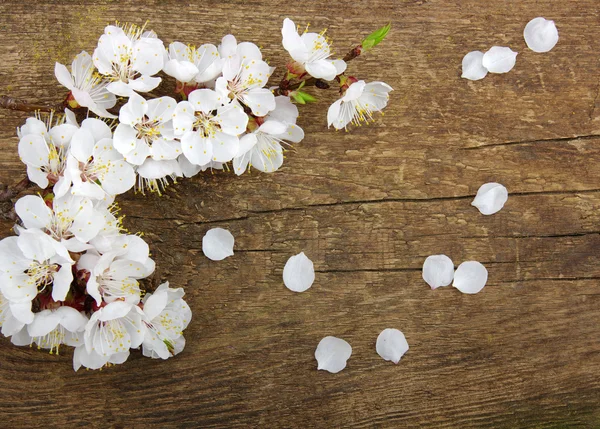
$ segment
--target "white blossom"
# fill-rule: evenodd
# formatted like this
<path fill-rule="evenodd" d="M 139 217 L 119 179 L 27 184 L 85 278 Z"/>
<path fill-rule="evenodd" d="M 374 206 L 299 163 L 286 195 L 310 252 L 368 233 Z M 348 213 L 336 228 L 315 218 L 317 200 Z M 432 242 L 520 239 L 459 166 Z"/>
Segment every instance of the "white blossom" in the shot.
<path fill-rule="evenodd" d="M 71 193 L 95 199 L 102 199 L 109 195 L 117 195 L 125 192 L 135 185 L 135 173 L 133 168 L 113 146 L 112 133 L 107 124 L 97 119 L 89 118 L 83 121 L 80 129 L 75 132 L 72 139 L 71 146 L 67 161 L 66 178 L 72 185 Z"/>
<path fill-rule="evenodd" d="M 197 48 L 180 42 L 174 42 L 169 45 L 168 52 L 168 59 L 164 66 L 164 72 L 169 75 L 184 83 L 202 83 L 210 81 L 216 78 L 221 72 L 223 66 L 224 60 L 220 58 L 219 52 L 215 46 L 211 44 L 204 44 Z"/>
<path fill-rule="evenodd" d="M 22 323 L 28 324 L 34 319 L 31 307 L 32 300 L 41 292 L 51 291 L 53 301 L 63 301 L 68 293 L 73 277 L 71 269 L 73 262 L 68 253 L 61 245 L 39 229 L 22 230 L 18 237 L 8 237 L 0 241 L 0 292 L 9 303 L 13 316 Z"/>
<path fill-rule="evenodd" d="M 96 208 L 89 198 L 69 194 L 62 197 L 53 199 L 51 209 L 41 197 L 31 195 L 22 197 L 15 205 L 15 211 L 22 221 L 26 228 L 37 228 L 43 230 L 68 250 L 78 252 L 87 249 L 86 243 L 95 238 L 103 227 L 105 222 L 104 214 Z"/>
<path fill-rule="evenodd" d="M 176 101 L 170 97 L 163 97 L 147 100 L 136 94 L 132 94 L 127 102 L 121 109 L 119 113 L 119 123 L 114 134 L 114 146 L 124 157 L 127 162 L 140 166 L 149 157 L 157 161 L 176 159 L 181 153 L 181 145 L 175 138 L 172 119 L 177 105 Z"/>
<path fill-rule="evenodd" d="M 304 131 L 295 124 L 298 113 L 298 109 L 287 96 L 279 96 L 275 98 L 276 108 L 266 116 L 260 119 L 260 126 L 258 118 L 254 122 L 256 129 L 251 133 L 244 135 L 240 140 L 240 145 L 237 155 L 233 160 L 233 167 L 236 174 L 241 175 L 251 166 L 260 171 L 269 173 L 277 170 L 282 165 L 284 157 L 284 146 L 300 142 L 304 137 Z"/>
<path fill-rule="evenodd" d="M 28 118 L 25 124 L 18 131 L 19 138 L 18 151 L 22 162 L 26 164 L 29 179 L 43 189 L 47 188 L 49 184 L 54 184 L 54 193 L 59 196 L 63 195 L 69 190 L 69 184 L 64 175 L 69 147 L 72 137 L 79 127 L 72 124 L 64 123 L 64 115 L 55 120 L 54 114 L 50 114 L 45 123 L 38 118 Z"/>
<path fill-rule="evenodd" d="M 239 140 L 238 136 L 244 132 L 248 123 L 248 117 L 240 106 L 230 103 L 221 107 L 218 94 L 214 91 L 209 89 L 198 89 L 190 93 L 188 101 L 183 101 L 178 104 L 173 117 L 173 121 L 176 135 L 181 136 L 182 152 L 192 164 L 200 166 L 208 164 L 212 161 L 219 162 L 228 162 L 237 154 L 239 146 Z"/>
<path fill-rule="evenodd" d="M 145 334 L 145 326 L 142 322 L 143 314 L 139 307 L 130 303 L 123 301 L 114 301 L 100 308 L 91 315 L 90 319 L 85 328 L 84 337 L 85 349 L 88 354 L 94 353 L 97 354 L 100 360 L 106 359 L 105 364 L 111 356 L 118 353 L 129 352 L 129 348 L 136 348 L 141 345 Z"/>
<path fill-rule="evenodd" d="M 63 344 L 70 346 L 76 347 L 83 344 L 83 332 L 88 321 L 87 317 L 72 307 L 66 306 L 61 306 L 51 309 L 45 309 L 35 314 L 32 322 L 19 332 L 12 337 L 12 342 L 17 345 L 21 346 L 35 344 L 40 348 L 49 350 L 58 354 L 59 346 Z"/>
<path fill-rule="evenodd" d="M 331 44 L 324 35 L 325 31 L 321 33 L 309 33 L 305 31 L 302 35 L 299 35 L 295 23 L 286 17 L 282 26 L 283 45 L 293 59 L 299 64 L 303 66 L 307 73 L 313 77 L 328 80 L 332 80 L 338 75 L 342 74 L 346 69 L 346 63 L 342 60 L 330 60 L 329 58 L 332 54 L 330 46 Z"/>
<path fill-rule="evenodd" d="M 393 90 L 390 86 L 382 82 L 376 82 L 366 83 L 362 80 L 350 84 L 343 97 L 335 102 L 329 107 L 327 116 L 328 126 L 334 126 L 337 130 L 345 128 L 351 123 L 358 126 L 363 122 L 368 122 L 373 120 L 372 112 L 379 112 L 386 106 L 389 99 L 389 92 Z"/>
<path fill-rule="evenodd" d="M 85 107 L 100 117 L 113 118 L 117 117 L 106 110 L 115 106 L 116 102 L 116 96 L 107 89 L 109 82 L 97 74 L 91 57 L 87 52 L 83 51 L 76 56 L 72 63 L 71 72 L 63 65 L 59 63 L 55 63 L 55 75 L 58 81 L 65 87 L 70 90 L 73 97 L 78 105 Z"/>
<path fill-rule="evenodd" d="M 264 88 L 268 81 L 274 69 L 269 66 L 262 58 L 260 51 L 253 43 L 245 42 L 238 44 L 232 34 L 224 37 L 219 48 L 222 57 L 226 60 L 223 66 L 222 76 L 216 79 L 215 90 L 218 95 L 217 101 L 224 105 L 233 99 L 235 103 L 241 103 L 249 107 L 255 116 L 264 116 L 276 107 L 275 98 L 271 90 Z"/>
<path fill-rule="evenodd" d="M 143 304 L 144 322 L 146 329 L 143 344 L 143 355 L 149 357 L 166 359 L 181 352 L 186 344 L 183 335 L 183 331 L 188 325 L 192 316 L 190 308 L 183 299 L 184 291 L 180 288 L 175 289 L 169 288 L 169 282 L 160 285 L 153 294 L 146 294 Z"/>
<path fill-rule="evenodd" d="M 112 82 L 107 86 L 107 90 L 118 96 L 130 97 L 134 92 L 147 92 L 156 88 L 161 83 L 161 78 L 152 76 L 162 70 L 166 53 L 163 43 L 153 32 L 145 32 L 143 27 L 139 27 L 135 25 L 127 25 L 122 28 L 118 26 L 109 25 L 105 29 L 104 33 L 100 38 L 93 55 L 93 61 L 99 73 Z"/>

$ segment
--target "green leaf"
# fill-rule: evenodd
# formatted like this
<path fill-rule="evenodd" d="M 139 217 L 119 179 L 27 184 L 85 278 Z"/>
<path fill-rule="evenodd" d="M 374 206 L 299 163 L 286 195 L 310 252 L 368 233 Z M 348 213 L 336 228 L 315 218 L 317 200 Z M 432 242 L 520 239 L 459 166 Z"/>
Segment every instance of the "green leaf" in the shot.
<path fill-rule="evenodd" d="M 302 91 L 297 90 L 295 91 L 294 91 L 290 94 L 293 99 L 299 104 L 304 104 L 317 101 L 316 97 L 313 96 L 307 93 Z"/>
<path fill-rule="evenodd" d="M 296 92 L 292 92 L 294 93 L 291 93 L 292 98 L 299 104 L 305 104 L 305 102 L 301 96 Z"/>
<path fill-rule="evenodd" d="M 361 45 L 363 49 L 368 50 L 372 48 L 384 40 L 388 33 L 391 27 L 390 22 L 388 24 L 380 28 L 369 35 L 363 40 Z"/>
<path fill-rule="evenodd" d="M 304 100 L 306 102 L 315 102 L 317 101 L 316 97 L 313 96 L 305 92 L 299 91 L 298 92 Z"/>

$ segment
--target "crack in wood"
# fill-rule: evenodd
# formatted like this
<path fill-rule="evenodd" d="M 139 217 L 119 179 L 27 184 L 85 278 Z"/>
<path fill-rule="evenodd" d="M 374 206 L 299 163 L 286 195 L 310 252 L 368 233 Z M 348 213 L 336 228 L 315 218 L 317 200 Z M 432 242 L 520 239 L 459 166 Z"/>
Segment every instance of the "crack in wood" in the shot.
<path fill-rule="evenodd" d="M 489 148 L 501 146 L 521 145 L 530 144 L 557 143 L 572 141 L 577 140 L 591 140 L 600 138 L 600 134 L 591 134 L 587 135 L 582 135 L 570 137 L 552 138 L 531 140 L 513 141 L 481 145 L 477 146 L 465 147 L 459 149 L 462 150 L 466 150 L 467 151 L 472 150 Z"/>

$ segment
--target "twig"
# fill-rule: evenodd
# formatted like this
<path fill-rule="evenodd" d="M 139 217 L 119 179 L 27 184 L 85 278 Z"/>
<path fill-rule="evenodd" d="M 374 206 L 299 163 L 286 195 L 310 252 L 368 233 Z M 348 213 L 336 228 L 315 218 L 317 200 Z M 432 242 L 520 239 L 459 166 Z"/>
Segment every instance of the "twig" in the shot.
<path fill-rule="evenodd" d="M 64 111 L 65 107 L 64 103 L 57 104 L 53 106 L 44 105 L 28 103 L 24 101 L 15 99 L 11 97 L 7 96 L 0 96 L 0 108 L 26 112 L 30 112 L 41 111 L 45 112 L 58 111 Z"/>
<path fill-rule="evenodd" d="M 18 182 L 15 186 L 11 187 L 7 186 L 4 190 L 0 191 L 0 202 L 8 201 L 32 184 L 27 176 L 25 178 Z"/>

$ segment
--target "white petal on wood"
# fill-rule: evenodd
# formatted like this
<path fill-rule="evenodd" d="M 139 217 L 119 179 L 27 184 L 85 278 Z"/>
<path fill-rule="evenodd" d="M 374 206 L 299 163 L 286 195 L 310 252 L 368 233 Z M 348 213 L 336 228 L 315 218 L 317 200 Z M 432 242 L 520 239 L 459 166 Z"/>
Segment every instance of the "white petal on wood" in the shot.
<path fill-rule="evenodd" d="M 423 279 L 427 282 L 432 289 L 442 286 L 447 286 L 452 282 L 454 275 L 454 264 L 448 256 L 444 255 L 432 255 L 427 257 L 423 265 L 422 274 Z"/>
<path fill-rule="evenodd" d="M 346 367 L 346 363 L 352 353 L 352 348 L 349 343 L 342 339 L 331 336 L 327 336 L 320 341 L 315 352 L 315 357 L 318 363 L 318 370 L 325 370 L 331 373 L 338 373 Z"/>
<path fill-rule="evenodd" d="M 530 21 L 526 26 L 524 30 L 524 37 L 527 45 L 532 51 L 541 53 L 550 51 L 557 43 L 559 38 L 558 31 L 554 22 L 541 17 L 537 17 Z"/>
<path fill-rule="evenodd" d="M 461 77 L 466 79 L 473 80 L 478 80 L 482 79 L 487 75 L 488 71 L 482 64 L 484 53 L 480 51 L 473 51 L 468 53 L 463 57 L 462 64 L 462 73 Z"/>
<path fill-rule="evenodd" d="M 455 273 L 454 278 L 453 286 L 463 293 L 470 294 L 475 294 L 482 290 L 487 281 L 488 275 L 487 269 L 480 263 L 476 261 L 467 261 L 460 264 Z"/>
<path fill-rule="evenodd" d="M 480 212 L 485 215 L 491 215 L 496 213 L 502 209 L 508 198 L 508 191 L 503 185 L 493 182 L 484 184 L 480 187 L 471 205 L 477 207 Z"/>
<path fill-rule="evenodd" d="M 396 364 L 400 361 L 401 357 L 408 351 L 409 347 L 408 343 L 403 333 L 397 329 L 387 328 L 382 331 L 377 338 L 376 347 L 377 352 L 385 361 L 391 361 Z"/>
<path fill-rule="evenodd" d="M 222 228 L 213 228 L 208 231 L 203 238 L 202 245 L 202 249 L 205 256 L 214 261 L 219 261 L 233 255 L 234 237 L 230 232 Z"/>
<path fill-rule="evenodd" d="M 311 287 L 315 279 L 315 275 L 313 262 L 302 252 L 300 254 L 290 257 L 286 263 L 283 270 L 283 280 L 286 287 L 295 292 L 301 292 L 305 291 Z"/>
<path fill-rule="evenodd" d="M 482 64 L 490 73 L 506 73 L 512 69 L 515 66 L 517 53 L 506 47 L 493 46 L 492 48 L 485 53 L 482 59 Z"/>

